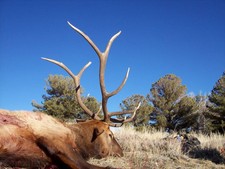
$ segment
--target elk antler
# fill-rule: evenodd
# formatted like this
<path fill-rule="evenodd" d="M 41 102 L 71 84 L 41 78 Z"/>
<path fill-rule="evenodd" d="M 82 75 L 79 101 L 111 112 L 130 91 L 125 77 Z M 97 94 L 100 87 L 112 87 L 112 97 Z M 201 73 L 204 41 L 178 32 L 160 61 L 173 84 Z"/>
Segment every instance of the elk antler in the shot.
<path fill-rule="evenodd" d="M 109 113 L 107 107 L 107 103 L 109 98 L 114 95 L 116 94 L 122 89 L 126 82 L 128 78 L 129 72 L 130 69 L 128 68 L 127 72 L 122 82 L 117 89 L 109 93 L 106 91 L 104 76 L 105 78 L 105 72 L 106 64 L 109 52 L 113 42 L 120 34 L 122 32 L 120 31 L 111 38 L 108 43 L 104 52 L 101 52 L 95 44 L 87 35 L 77 28 L 72 25 L 72 24 L 68 22 L 69 25 L 77 32 L 82 36 L 84 37 L 94 50 L 98 56 L 99 58 L 100 63 L 99 72 L 100 85 L 102 97 L 102 108 L 104 115 L 104 121 L 108 123 L 110 126 L 121 126 L 123 123 L 132 121 L 135 116 L 136 112 L 140 106 L 140 104 L 133 110 L 118 112 Z M 98 115 L 97 117 L 98 112 L 94 113 L 86 107 L 82 101 L 80 93 L 80 78 L 85 69 L 92 63 L 90 62 L 82 68 L 78 75 L 75 76 L 64 64 L 54 60 L 46 58 L 41 58 L 43 59 L 51 62 L 63 68 L 73 79 L 75 84 L 76 90 L 76 95 L 78 102 L 87 114 L 89 114 L 92 118 L 100 120 L 99 119 Z M 128 119 L 120 119 L 112 118 L 112 116 L 121 115 L 123 114 L 132 114 L 132 116 Z M 118 125 L 118 123 L 121 123 L 121 125 Z"/>
<path fill-rule="evenodd" d="M 62 63 L 55 60 L 42 57 L 42 59 L 53 63 L 59 66 L 65 70 L 72 78 L 74 82 L 76 90 L 76 94 L 77 100 L 82 109 L 89 115 L 93 118 L 95 119 L 99 119 L 98 116 L 95 116 L 95 113 L 94 113 L 87 108 L 83 102 L 81 98 L 80 89 L 80 79 L 82 75 L 86 68 L 88 68 L 90 66 L 91 62 L 88 62 L 80 71 L 77 75 L 74 75 L 70 69 Z"/>

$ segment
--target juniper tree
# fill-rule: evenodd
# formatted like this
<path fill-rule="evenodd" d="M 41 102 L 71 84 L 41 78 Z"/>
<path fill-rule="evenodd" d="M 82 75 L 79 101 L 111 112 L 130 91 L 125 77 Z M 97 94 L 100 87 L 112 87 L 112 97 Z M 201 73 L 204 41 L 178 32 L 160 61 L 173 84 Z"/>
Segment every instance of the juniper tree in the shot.
<path fill-rule="evenodd" d="M 46 94 L 42 95 L 43 100 L 42 104 L 38 104 L 37 102 L 33 101 L 32 100 L 32 104 L 35 108 L 35 111 L 41 111 L 61 119 L 88 118 L 81 108 L 80 107 L 75 96 L 75 89 L 73 80 L 69 77 L 65 77 L 60 75 L 49 75 L 49 76 L 46 82 L 46 89 L 45 87 Z M 84 104 L 85 102 L 87 106 L 87 107 L 93 111 L 93 112 L 97 112 L 99 109 L 99 104 L 95 98 L 93 97 L 83 97 Z"/>
<path fill-rule="evenodd" d="M 154 107 L 154 111 L 156 118 L 157 123 L 156 124 L 157 127 L 165 127 L 171 129 L 176 129 L 178 130 L 185 127 L 189 127 L 193 124 L 194 120 L 194 119 L 197 115 L 196 108 L 196 103 L 194 99 L 192 98 L 187 96 L 186 92 L 187 90 L 186 86 L 181 84 L 181 79 L 176 76 L 172 74 L 168 74 L 160 79 L 152 85 L 152 87 L 150 90 L 150 94 L 148 95 L 148 99 L 153 103 Z"/>

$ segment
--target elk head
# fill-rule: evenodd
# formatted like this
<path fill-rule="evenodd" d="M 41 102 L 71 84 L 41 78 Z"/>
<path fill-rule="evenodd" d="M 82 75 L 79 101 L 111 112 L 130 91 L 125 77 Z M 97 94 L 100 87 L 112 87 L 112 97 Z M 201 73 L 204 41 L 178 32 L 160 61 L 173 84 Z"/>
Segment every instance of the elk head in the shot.
<path fill-rule="evenodd" d="M 93 112 L 89 109 L 86 106 L 83 102 L 81 97 L 80 86 L 80 79 L 82 75 L 85 70 L 92 62 L 87 63 L 80 71 L 77 75 L 74 75 L 70 69 L 62 63 L 55 60 L 46 58 L 41 58 L 53 63 L 59 66 L 65 70 L 72 78 L 75 84 L 76 89 L 76 93 L 75 93 L 77 100 L 79 104 L 86 113 L 93 119 L 85 122 L 79 123 L 70 127 L 76 134 L 77 139 L 76 143 L 80 152 L 84 158 L 93 157 L 93 156 L 98 157 L 104 157 L 108 155 L 112 155 L 121 156 L 123 155 L 122 149 L 117 142 L 111 130 L 110 131 L 110 126 L 115 127 L 119 127 L 128 122 L 132 121 L 135 116 L 137 110 L 140 106 L 140 102 L 134 109 L 134 110 L 113 112 L 109 112 L 107 108 L 107 103 L 109 98 L 116 94 L 122 89 L 126 82 L 129 74 L 129 68 L 122 82 L 117 89 L 111 92 L 107 92 L 105 84 L 105 72 L 106 64 L 109 52 L 112 44 L 115 39 L 119 36 L 121 32 L 119 32 L 112 37 L 109 41 L 104 52 L 101 52 L 95 44 L 87 35 L 77 28 L 68 22 L 71 28 L 80 34 L 89 43 L 96 53 L 99 59 L 100 63 L 99 72 L 99 76 L 100 86 L 102 98 L 102 109 L 104 117 L 102 120 L 98 115 L 99 112 Z M 133 114 L 128 118 L 115 118 L 119 115 L 123 115 L 125 114 Z"/>

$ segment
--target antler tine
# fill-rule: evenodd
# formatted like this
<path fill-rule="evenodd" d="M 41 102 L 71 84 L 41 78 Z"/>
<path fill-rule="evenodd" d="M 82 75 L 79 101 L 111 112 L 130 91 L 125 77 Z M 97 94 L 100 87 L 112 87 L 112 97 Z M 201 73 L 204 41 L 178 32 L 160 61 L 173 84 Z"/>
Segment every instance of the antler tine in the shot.
<path fill-rule="evenodd" d="M 94 50 L 97 54 L 98 56 L 102 55 L 101 51 L 100 51 L 93 41 L 83 32 L 79 29 L 74 26 L 68 21 L 67 22 L 71 28 L 75 30 L 77 32 L 84 37 Z"/>
<path fill-rule="evenodd" d="M 96 114 L 91 111 L 91 110 L 86 107 L 81 98 L 80 89 L 80 79 L 82 75 L 85 70 L 86 69 L 90 66 L 91 62 L 88 62 L 80 71 L 77 75 L 74 75 L 70 69 L 61 62 L 59 62 L 55 60 L 47 58 L 42 57 L 41 59 L 48 61 L 57 65 L 64 69 L 72 78 L 74 80 L 76 91 L 76 96 L 79 104 L 85 112 L 93 118 L 95 119 L 99 119 L 98 116 L 94 115 Z"/>
<path fill-rule="evenodd" d="M 99 116 L 100 111 L 101 113 L 102 107 L 101 105 L 99 109 L 95 114 L 97 116 Z"/>
<path fill-rule="evenodd" d="M 106 48 L 104 53 L 106 58 L 107 56 L 108 58 L 108 54 L 112 45 L 113 41 L 121 34 L 121 31 L 120 31 L 114 35 L 109 41 Z"/>
<path fill-rule="evenodd" d="M 115 39 L 120 35 L 121 31 L 120 31 L 116 34 L 109 40 L 108 44 L 104 53 L 102 53 L 91 39 L 83 32 L 79 29 L 74 26 L 68 21 L 67 22 L 71 28 L 75 30 L 77 32 L 84 37 L 94 50 L 97 54 L 100 57 L 98 58 L 102 58 L 104 57 L 105 59 L 105 55 L 107 57 L 112 44 Z"/>
<path fill-rule="evenodd" d="M 127 114 L 131 114 L 133 115 L 129 118 L 128 119 L 124 118 L 125 119 L 110 118 L 111 121 L 115 123 L 110 123 L 110 126 L 115 127 L 121 127 L 124 123 L 131 122 L 133 120 L 136 115 L 137 110 L 140 108 L 141 104 L 141 102 L 139 102 L 138 106 L 136 106 L 133 110 L 129 110 L 120 112 L 116 112 L 110 113 L 109 117 L 110 115 L 110 117 L 113 116 Z"/>
<path fill-rule="evenodd" d="M 110 97 L 116 94 L 122 89 L 126 82 L 128 78 L 130 70 L 130 68 L 128 68 L 127 72 L 122 82 L 118 88 L 112 92 L 108 94 L 108 97 Z"/>

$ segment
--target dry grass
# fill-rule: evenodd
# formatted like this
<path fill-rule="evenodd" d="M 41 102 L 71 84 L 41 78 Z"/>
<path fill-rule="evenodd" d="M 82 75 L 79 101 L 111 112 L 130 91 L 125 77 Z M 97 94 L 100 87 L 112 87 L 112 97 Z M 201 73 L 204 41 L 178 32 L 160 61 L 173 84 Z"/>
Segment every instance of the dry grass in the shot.
<path fill-rule="evenodd" d="M 175 169 L 203 169 L 207 168 L 211 169 L 216 168 L 225 168 L 224 161 L 224 156 L 221 155 L 219 151 L 225 142 L 225 136 L 214 134 L 207 136 L 201 134 L 199 135 L 194 134 L 201 141 L 201 148 L 192 153 L 192 158 L 182 153 L 181 149 L 181 145 L 179 141 L 175 140 L 163 140 L 167 135 L 167 133 L 158 131 L 154 131 L 150 132 L 149 131 L 137 132 L 131 128 L 124 127 L 120 130 L 115 132 L 115 135 L 118 139 L 118 141 L 124 150 L 124 157 L 120 158 L 116 157 L 110 157 L 105 159 L 97 160 L 92 158 L 89 162 L 97 165 L 104 166 L 111 166 L 115 168 L 132 169 Z"/>

